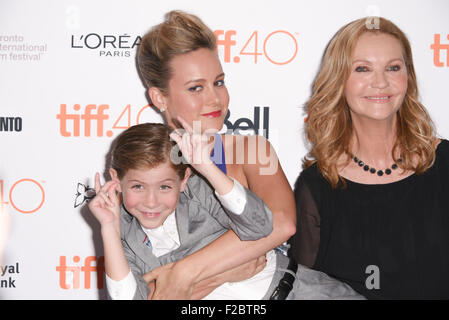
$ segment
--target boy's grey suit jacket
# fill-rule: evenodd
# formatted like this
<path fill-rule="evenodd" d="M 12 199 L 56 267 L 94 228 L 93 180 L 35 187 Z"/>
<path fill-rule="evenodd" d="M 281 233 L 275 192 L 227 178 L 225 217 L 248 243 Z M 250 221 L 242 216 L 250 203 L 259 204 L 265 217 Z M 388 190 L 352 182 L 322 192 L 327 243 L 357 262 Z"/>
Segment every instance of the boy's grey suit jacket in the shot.
<path fill-rule="evenodd" d="M 164 255 L 157 257 L 152 253 L 151 247 L 146 240 L 146 235 L 137 219 L 128 213 L 122 206 L 121 211 L 121 234 L 123 248 L 131 270 L 137 282 L 137 289 L 133 299 L 147 299 L 150 292 L 148 285 L 141 276 L 157 267 L 176 261 L 204 247 L 219 237 L 228 230 L 231 229 L 238 235 L 241 240 L 256 240 L 269 235 L 272 231 L 272 213 L 259 197 L 245 188 L 247 202 L 243 212 L 238 215 L 231 212 L 223 207 L 216 197 L 213 189 L 200 176 L 193 176 L 188 180 L 186 190 L 180 194 L 176 211 L 176 218 L 180 241 L 180 247 Z"/>

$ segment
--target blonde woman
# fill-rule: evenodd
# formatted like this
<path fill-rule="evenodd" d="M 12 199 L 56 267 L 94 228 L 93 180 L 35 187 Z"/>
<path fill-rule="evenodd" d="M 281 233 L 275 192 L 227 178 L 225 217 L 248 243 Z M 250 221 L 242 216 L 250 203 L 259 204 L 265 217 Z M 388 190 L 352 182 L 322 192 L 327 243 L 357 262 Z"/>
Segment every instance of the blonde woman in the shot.
<path fill-rule="evenodd" d="M 306 136 L 310 144 L 310 152 L 304 160 L 304 168 L 295 186 L 298 223 L 296 235 L 291 239 L 292 247 L 291 253 L 297 262 L 321 271 L 346 283 L 366 297 L 386 299 L 405 298 L 449 298 L 449 200 L 449 141 L 437 138 L 432 122 L 425 108 L 418 100 L 418 90 L 410 45 L 404 33 L 392 22 L 383 18 L 377 18 L 374 28 L 369 18 L 353 21 L 339 30 L 328 45 L 319 71 L 313 85 L 313 94 L 305 106 L 308 117 L 305 127 Z"/>
<path fill-rule="evenodd" d="M 177 262 L 155 270 L 146 276 L 146 280 L 158 279 L 154 299 L 194 298 L 202 298 L 222 283 L 239 281 L 248 278 L 261 271 L 276 267 L 276 255 L 271 250 L 284 242 L 295 233 L 296 219 L 293 193 L 270 143 L 260 137 L 228 136 L 210 135 L 215 138 L 214 161 L 223 171 L 259 196 L 273 213 L 273 232 L 268 236 L 256 241 L 241 241 L 234 232 L 229 231 L 203 249 Z M 168 125 L 174 128 L 183 128 L 178 119 L 184 119 L 193 129 L 203 133 L 214 133 L 222 128 L 229 104 L 229 95 L 224 81 L 225 76 L 216 52 L 216 41 L 214 33 L 196 16 L 178 11 L 173 11 L 168 13 L 162 23 L 153 27 L 142 39 L 137 56 L 137 62 L 141 76 L 147 88 L 148 95 L 152 103 L 163 115 Z M 269 280 L 263 290 L 254 288 L 253 294 L 248 297 L 255 299 L 261 299 L 270 284 Z M 250 152 L 260 150 L 269 154 L 268 162 L 261 163 L 261 159 Z M 267 174 L 260 174 L 271 168 L 276 168 Z M 251 164 L 247 159 L 256 159 Z M 274 190 L 270 185 L 277 185 Z"/>

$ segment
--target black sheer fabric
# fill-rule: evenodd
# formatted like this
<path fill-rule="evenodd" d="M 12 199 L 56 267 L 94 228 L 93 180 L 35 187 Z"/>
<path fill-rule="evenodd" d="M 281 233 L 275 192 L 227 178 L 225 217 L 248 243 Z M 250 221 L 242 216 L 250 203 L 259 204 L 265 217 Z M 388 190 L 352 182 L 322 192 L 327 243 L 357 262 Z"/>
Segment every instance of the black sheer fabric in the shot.
<path fill-rule="evenodd" d="M 379 185 L 360 184 L 347 180 L 347 188 L 332 189 L 330 185 L 323 177 L 315 165 L 303 171 L 295 184 L 295 194 L 298 218 L 297 233 L 290 240 L 291 247 L 290 254 L 300 263 L 311 267 L 349 284 L 352 288 L 368 298 L 389 299 L 449 299 L 449 141 L 443 139 L 436 150 L 436 160 L 433 166 L 420 176 L 414 174 L 397 182 Z M 372 288 L 372 279 L 377 276 L 379 288 Z"/>

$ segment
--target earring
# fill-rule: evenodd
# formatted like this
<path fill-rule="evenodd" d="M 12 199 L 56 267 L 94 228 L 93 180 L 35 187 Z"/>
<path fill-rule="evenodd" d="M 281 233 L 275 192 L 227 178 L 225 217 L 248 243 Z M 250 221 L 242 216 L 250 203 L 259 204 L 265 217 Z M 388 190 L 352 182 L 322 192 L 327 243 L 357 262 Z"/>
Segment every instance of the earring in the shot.
<path fill-rule="evenodd" d="M 164 112 L 165 110 L 164 106 L 163 105 L 160 109 L 160 112 Z"/>

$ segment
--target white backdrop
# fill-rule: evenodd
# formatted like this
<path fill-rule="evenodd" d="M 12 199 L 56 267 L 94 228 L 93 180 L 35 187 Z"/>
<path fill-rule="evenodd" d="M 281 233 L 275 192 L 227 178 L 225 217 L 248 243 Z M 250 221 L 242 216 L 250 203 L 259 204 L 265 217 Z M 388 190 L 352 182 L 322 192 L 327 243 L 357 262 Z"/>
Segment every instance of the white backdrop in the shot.
<path fill-rule="evenodd" d="M 441 136 L 449 138 L 447 94 L 449 79 L 449 0 L 391 0 L 239 1 L 162 1 L 140 0 L 119 1 L 103 0 L 0 0 L 0 208 L 7 210 L 11 218 L 11 227 L 0 274 L 0 299 L 101 299 L 105 297 L 102 264 L 103 253 L 97 225 L 83 202 L 88 195 L 95 171 L 104 172 L 105 158 L 111 140 L 127 126 L 146 121 L 161 122 L 160 116 L 146 104 L 145 89 L 137 74 L 134 57 L 140 39 L 150 27 L 162 21 L 164 13 L 173 9 L 181 9 L 199 15 L 218 35 L 220 53 L 231 98 L 229 127 L 244 127 L 259 122 L 260 135 L 267 122 L 269 137 L 277 151 L 284 170 L 292 187 L 301 170 L 301 160 L 306 152 L 302 136 L 303 112 L 302 106 L 309 96 L 312 81 L 317 71 L 325 46 L 338 29 L 352 20 L 369 15 L 380 15 L 392 20 L 408 35 L 412 45 L 422 100 L 430 112 Z M 257 109 L 261 117 L 253 119 Z"/>

